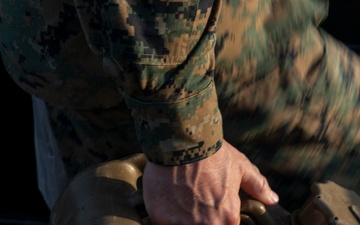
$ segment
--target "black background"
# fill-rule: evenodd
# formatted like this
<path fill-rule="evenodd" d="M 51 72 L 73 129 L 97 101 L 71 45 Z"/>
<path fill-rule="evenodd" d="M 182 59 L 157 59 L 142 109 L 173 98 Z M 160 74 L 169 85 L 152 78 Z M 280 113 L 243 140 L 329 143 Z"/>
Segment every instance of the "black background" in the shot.
<path fill-rule="evenodd" d="M 0 98 L 1 104 L 1 140 L 0 157 L 1 161 L 0 172 L 0 224 L 46 224 L 50 213 L 45 204 L 37 187 L 33 135 L 33 121 L 31 97 L 16 85 L 5 71 L 2 64 L 0 64 L 0 72 L 2 81 L 1 86 L 1 94 Z M 360 0 L 331 0 L 329 17 L 321 26 L 336 38 L 358 51 L 360 50 Z"/>

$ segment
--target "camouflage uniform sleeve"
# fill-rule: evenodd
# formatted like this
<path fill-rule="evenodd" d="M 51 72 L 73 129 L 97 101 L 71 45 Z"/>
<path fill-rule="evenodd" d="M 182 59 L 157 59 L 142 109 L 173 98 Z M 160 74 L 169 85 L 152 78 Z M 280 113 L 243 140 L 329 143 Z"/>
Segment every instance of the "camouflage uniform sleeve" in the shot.
<path fill-rule="evenodd" d="M 111 74 L 132 113 L 139 142 L 149 160 L 159 165 L 171 166 L 189 163 L 200 160 L 213 154 L 221 147 L 223 138 L 221 113 L 218 108 L 217 97 L 213 79 L 215 59 L 214 53 L 215 39 L 215 27 L 220 8 L 220 2 L 212 0 L 180 0 L 174 1 L 152 0 L 145 1 L 139 0 L 119 0 L 101 1 L 75 0 L 77 11 L 91 49 L 103 59 L 104 70 Z"/>

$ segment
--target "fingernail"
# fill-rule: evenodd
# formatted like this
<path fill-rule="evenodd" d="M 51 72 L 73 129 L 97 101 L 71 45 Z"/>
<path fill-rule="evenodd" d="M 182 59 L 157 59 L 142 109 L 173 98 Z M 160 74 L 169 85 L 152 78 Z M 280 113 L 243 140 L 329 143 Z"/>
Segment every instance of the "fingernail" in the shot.
<path fill-rule="evenodd" d="M 278 195 L 274 192 L 273 191 L 270 195 L 270 200 L 272 203 L 276 203 L 280 200 L 279 199 Z"/>

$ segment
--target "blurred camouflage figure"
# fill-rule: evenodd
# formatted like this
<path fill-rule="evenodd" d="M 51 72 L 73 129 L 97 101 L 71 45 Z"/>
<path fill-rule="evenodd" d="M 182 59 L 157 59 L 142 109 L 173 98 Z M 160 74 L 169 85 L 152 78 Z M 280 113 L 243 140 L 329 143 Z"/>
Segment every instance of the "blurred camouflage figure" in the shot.
<path fill-rule="evenodd" d="M 288 200 L 287 205 L 305 198 L 300 193 L 308 194 L 309 183 L 315 180 L 324 181 L 331 179 L 348 188 L 360 193 L 360 115 L 359 101 L 360 57 L 333 38 L 318 26 L 327 17 L 328 1 L 312 1 L 302 0 L 274 1 L 260 0 L 258 1 L 232 1 L 223 3 L 221 16 L 218 26 L 218 38 L 216 50 L 217 59 L 215 69 L 215 77 L 220 107 L 224 121 L 224 133 L 225 139 L 237 146 L 258 166 L 268 179 L 271 185 L 280 195 L 280 202 Z M 296 203 L 293 208 L 300 206 Z"/>
<path fill-rule="evenodd" d="M 202 159 L 216 152 L 224 138 L 246 154 L 260 169 L 282 200 L 287 199 L 291 202 L 303 199 L 311 182 L 330 179 L 360 194 L 360 110 L 358 101 L 360 86 L 360 59 L 357 55 L 317 26 L 327 17 L 328 4 L 327 0 L 274 0 L 176 1 L 130 1 L 120 0 L 98 1 L 89 0 L 27 1 L 0 1 L 0 47 L 3 60 L 7 70 L 17 84 L 27 92 L 45 101 L 50 123 L 68 178 L 93 165 L 143 151 L 152 162 L 163 165 L 178 165 Z"/>

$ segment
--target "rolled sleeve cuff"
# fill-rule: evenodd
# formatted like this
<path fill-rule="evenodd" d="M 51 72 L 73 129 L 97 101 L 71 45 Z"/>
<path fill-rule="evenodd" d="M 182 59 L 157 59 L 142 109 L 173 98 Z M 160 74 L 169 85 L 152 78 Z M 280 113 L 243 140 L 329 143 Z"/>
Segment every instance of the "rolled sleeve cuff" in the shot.
<path fill-rule="evenodd" d="M 221 114 L 218 107 L 217 97 L 214 82 L 212 81 L 204 90 L 193 96 L 176 101 L 168 102 L 146 102 L 135 99 L 129 96 L 120 89 L 125 99 L 128 106 L 132 111 L 138 138 L 143 150 L 149 161 L 159 165 L 168 166 L 173 166 L 186 164 L 201 160 L 210 156 L 220 149 L 223 141 L 222 124 Z"/>

